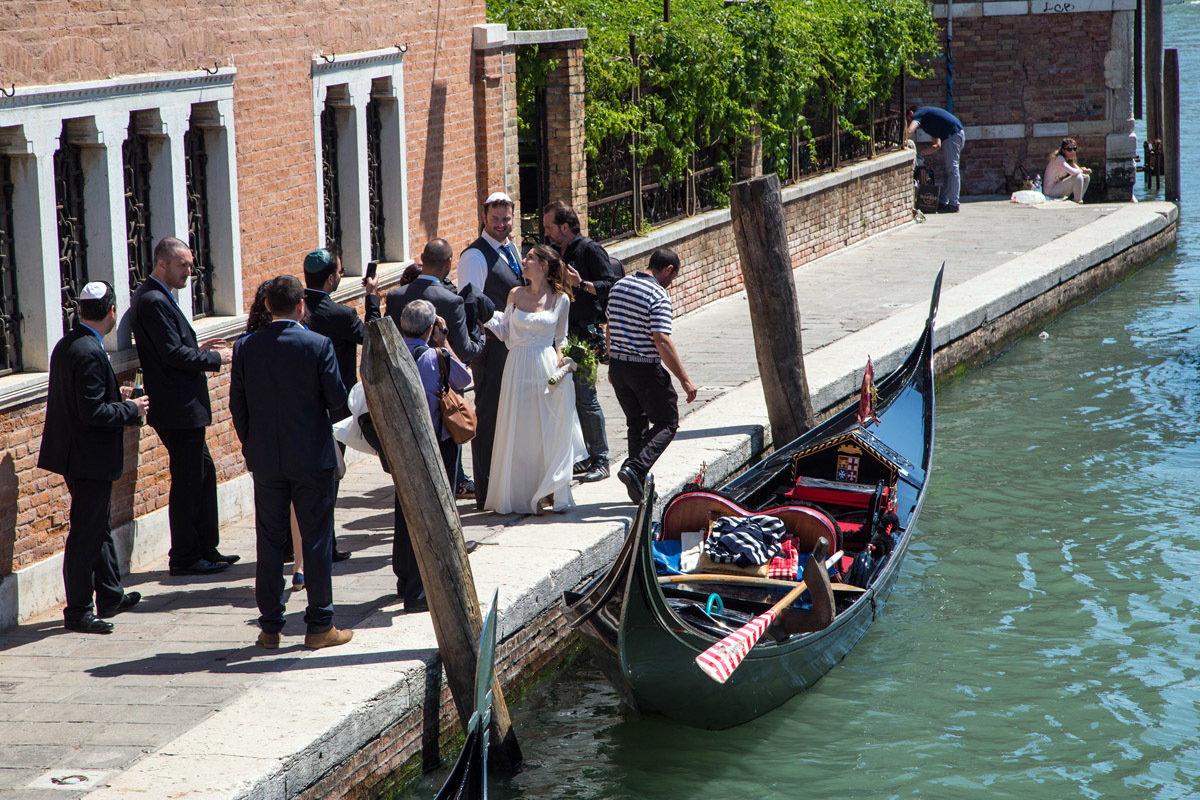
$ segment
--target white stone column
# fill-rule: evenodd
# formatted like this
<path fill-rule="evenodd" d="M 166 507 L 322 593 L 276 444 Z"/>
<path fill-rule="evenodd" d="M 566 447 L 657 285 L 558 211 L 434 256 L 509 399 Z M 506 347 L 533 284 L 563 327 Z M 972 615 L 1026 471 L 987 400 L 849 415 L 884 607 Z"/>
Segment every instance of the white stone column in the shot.
<path fill-rule="evenodd" d="M 67 131 L 71 141 L 83 147 L 85 225 L 87 242 L 89 280 L 105 280 L 113 286 L 116 296 L 118 319 L 123 321 L 130 304 L 127 240 L 125 222 L 122 146 L 128 131 L 129 114 L 98 115 L 84 120 L 72 121 Z M 112 352 L 132 346 L 128 323 L 115 326 L 105 338 L 106 348 Z"/>
<path fill-rule="evenodd" d="M 385 226 L 385 252 L 382 260 L 393 262 L 407 261 L 409 257 L 409 246 L 407 216 L 407 177 L 405 135 L 404 96 L 401 68 L 397 67 L 389 83 L 387 91 L 374 93 L 374 100 L 380 104 L 381 132 L 380 153 L 384 174 L 382 198 Z"/>
<path fill-rule="evenodd" d="M 368 168 L 366 134 L 366 105 L 370 99 L 371 79 L 363 78 L 347 83 L 349 108 L 338 108 L 337 113 L 339 125 L 337 151 L 342 233 L 342 265 L 347 275 L 362 275 L 370 258 Z"/>
<path fill-rule="evenodd" d="M 63 335 L 60 276 L 54 174 L 54 155 L 59 145 L 60 123 L 56 121 L 43 124 L 22 126 L 22 132 L 7 149 L 10 156 L 14 191 L 14 224 L 18 235 L 14 237 L 14 258 L 17 265 L 17 287 L 23 318 L 21 326 L 23 364 L 26 371 L 48 371 L 52 349 Z"/>
<path fill-rule="evenodd" d="M 206 150 L 208 156 L 207 181 L 210 254 L 214 270 L 214 313 L 223 316 L 236 316 L 243 312 L 240 230 L 236 166 L 233 101 L 229 99 L 214 102 L 216 114 L 211 118 L 203 114 L 196 121 L 204 129 Z"/>
<path fill-rule="evenodd" d="M 184 136 L 188 128 L 191 109 L 190 105 L 158 108 L 158 121 L 140 130 L 155 139 L 150 148 L 151 176 L 150 198 L 152 238 L 155 244 L 164 237 L 173 236 L 187 243 L 189 238 L 187 210 Z M 177 293 L 179 306 L 190 319 L 192 314 L 191 281 Z"/>

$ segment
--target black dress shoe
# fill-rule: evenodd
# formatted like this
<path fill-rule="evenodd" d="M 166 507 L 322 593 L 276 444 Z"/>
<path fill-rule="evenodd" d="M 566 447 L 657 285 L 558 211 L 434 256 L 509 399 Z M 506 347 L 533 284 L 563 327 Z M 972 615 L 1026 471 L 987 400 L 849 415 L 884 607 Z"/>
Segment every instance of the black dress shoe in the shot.
<path fill-rule="evenodd" d="M 98 618 L 90 612 L 78 620 L 64 620 L 64 624 L 67 629 L 75 632 L 99 634 L 108 634 L 112 632 L 114 625 Z"/>
<path fill-rule="evenodd" d="M 464 540 L 464 546 L 466 554 L 470 555 L 472 553 L 478 548 L 479 544 L 476 540 Z"/>
<path fill-rule="evenodd" d="M 405 600 L 405 613 L 419 613 L 429 611 L 429 605 L 424 590 L 417 597 L 411 600 Z"/>
<path fill-rule="evenodd" d="M 214 562 L 204 559 L 199 559 L 192 564 L 182 567 L 169 567 L 169 575 L 174 576 L 201 575 L 207 575 L 216 573 L 225 570 L 229 567 L 229 563 L 219 562 Z"/>
<path fill-rule="evenodd" d="M 619 470 L 617 477 L 626 488 L 629 498 L 633 503 L 638 504 L 643 500 L 643 481 L 630 466 L 626 465 Z"/>
<path fill-rule="evenodd" d="M 240 559 L 240 555 L 224 555 L 217 551 L 213 551 L 207 559 L 209 561 L 215 563 L 224 563 L 230 565 L 237 563 Z"/>
<path fill-rule="evenodd" d="M 351 557 L 351 553 L 348 551 L 340 551 L 335 549 L 332 553 L 332 561 L 336 563 L 347 560 Z"/>
<path fill-rule="evenodd" d="M 124 594 L 121 600 L 114 606 L 103 607 L 97 606 L 97 611 L 96 616 L 103 618 L 109 618 L 132 608 L 138 604 L 143 596 L 138 592 L 135 591 Z"/>

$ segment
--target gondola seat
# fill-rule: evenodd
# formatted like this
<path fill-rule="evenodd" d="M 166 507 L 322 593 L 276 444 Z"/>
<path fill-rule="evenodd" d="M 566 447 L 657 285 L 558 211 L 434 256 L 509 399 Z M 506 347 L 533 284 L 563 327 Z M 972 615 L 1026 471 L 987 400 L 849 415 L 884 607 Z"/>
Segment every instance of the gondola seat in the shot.
<path fill-rule="evenodd" d="M 683 531 L 707 531 L 710 520 L 715 516 L 748 516 L 754 514 L 762 514 L 776 517 L 784 521 L 787 533 L 794 537 L 797 550 L 802 554 L 811 552 L 821 537 L 828 540 L 830 553 L 839 549 L 840 538 L 834 522 L 824 512 L 805 506 L 784 506 L 758 511 L 747 511 L 731 500 L 713 493 L 702 491 L 696 491 L 677 495 L 667 506 L 663 513 L 662 524 L 658 536 L 659 540 L 678 540 Z"/>

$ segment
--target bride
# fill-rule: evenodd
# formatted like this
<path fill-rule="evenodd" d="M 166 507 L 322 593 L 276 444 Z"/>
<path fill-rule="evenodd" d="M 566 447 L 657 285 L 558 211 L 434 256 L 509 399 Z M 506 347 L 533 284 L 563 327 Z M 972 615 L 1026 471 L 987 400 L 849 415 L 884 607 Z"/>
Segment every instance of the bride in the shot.
<path fill-rule="evenodd" d="M 489 482 L 485 508 L 500 513 L 540 513 L 541 501 L 548 498 L 552 509 L 559 512 L 573 505 L 570 488 L 573 464 L 587 454 L 575 409 L 574 382 L 568 379 L 549 385 L 549 379 L 563 362 L 561 347 L 566 336 L 571 295 L 564 279 L 565 270 L 558 254 L 542 244 L 533 248 L 523 261 L 523 274 L 529 284 L 511 290 L 504 312 L 485 326 L 510 349 L 503 373 Z"/>

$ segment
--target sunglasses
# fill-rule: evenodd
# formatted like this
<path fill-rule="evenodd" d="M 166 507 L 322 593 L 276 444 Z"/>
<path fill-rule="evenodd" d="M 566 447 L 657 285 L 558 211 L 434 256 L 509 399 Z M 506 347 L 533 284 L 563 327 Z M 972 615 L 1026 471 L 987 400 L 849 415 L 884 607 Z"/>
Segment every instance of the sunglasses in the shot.
<path fill-rule="evenodd" d="M 1078 147 L 1067 147 L 1062 149 L 1065 151 L 1076 151 Z"/>

